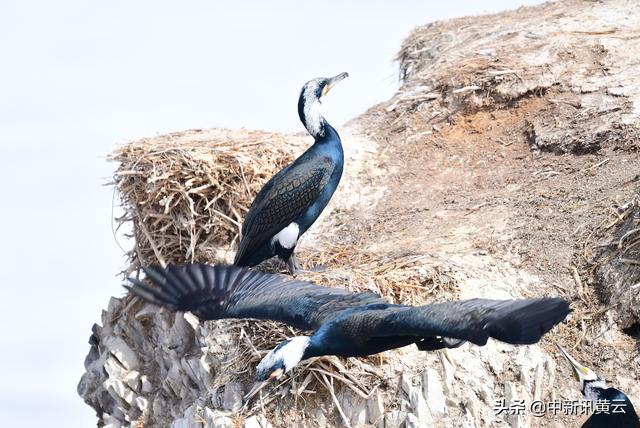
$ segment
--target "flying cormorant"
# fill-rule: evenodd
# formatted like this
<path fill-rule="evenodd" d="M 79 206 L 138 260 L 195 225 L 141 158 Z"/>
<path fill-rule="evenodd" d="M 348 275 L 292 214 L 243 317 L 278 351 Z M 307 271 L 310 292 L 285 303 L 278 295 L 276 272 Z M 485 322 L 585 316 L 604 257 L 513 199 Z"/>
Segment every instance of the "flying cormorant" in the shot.
<path fill-rule="evenodd" d="M 233 266 L 189 264 L 162 268 L 142 268 L 146 275 L 156 286 L 150 286 L 135 278 L 129 278 L 133 285 L 124 287 L 149 302 L 178 311 L 191 311 L 201 319 L 244 318 L 275 320 L 301 329 L 315 331 L 313 335 L 295 337 L 284 341 L 263 358 L 257 367 L 256 383 L 247 397 L 251 396 L 271 380 L 278 379 L 303 360 L 316 356 L 333 355 L 348 357 L 364 356 L 415 343 L 420 350 L 432 350 L 458 346 L 465 341 L 484 346 L 489 337 L 512 344 L 532 344 L 538 342 L 542 335 L 564 319 L 569 312 L 568 302 L 559 298 L 508 300 L 477 299 L 427 304 L 416 307 L 390 303 L 373 292 L 354 293 L 344 289 L 323 287 L 312 283 Z"/>
<path fill-rule="evenodd" d="M 594 407 L 594 412 L 581 427 L 603 428 L 605 427 L 628 428 L 640 428 L 640 420 L 629 398 L 624 393 L 613 387 L 607 387 L 603 380 L 590 369 L 582 365 L 572 357 L 559 345 L 557 346 L 571 366 L 575 378 L 580 384 L 581 390 L 584 397 L 592 402 Z"/>
<path fill-rule="evenodd" d="M 254 266 L 276 255 L 286 262 L 289 272 L 294 274 L 299 268 L 294 252 L 298 239 L 315 221 L 326 206 L 338 186 L 343 170 L 344 156 L 340 138 L 337 132 L 324 118 L 321 111 L 321 98 L 326 95 L 333 86 L 348 76 L 345 72 L 330 78 L 316 78 L 306 83 L 301 91 L 298 103 L 298 112 L 300 119 L 315 141 L 313 145 L 292 163 L 280 171 L 267 182 L 254 199 L 242 227 L 242 236 L 233 264 L 240 266 Z"/>

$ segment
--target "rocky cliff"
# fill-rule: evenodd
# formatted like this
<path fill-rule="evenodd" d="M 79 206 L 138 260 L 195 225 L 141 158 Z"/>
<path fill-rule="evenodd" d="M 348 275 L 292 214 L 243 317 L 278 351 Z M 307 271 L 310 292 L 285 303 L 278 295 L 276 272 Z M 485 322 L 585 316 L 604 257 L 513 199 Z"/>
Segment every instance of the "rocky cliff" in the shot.
<path fill-rule="evenodd" d="M 640 316 L 640 241 L 638 205 L 640 128 L 640 4 L 634 1 L 561 1 L 504 13 L 434 23 L 416 29 L 403 44 L 398 58 L 403 85 L 396 95 L 339 130 L 346 147 L 345 177 L 331 204 L 301 244 L 301 260 L 308 266 L 323 264 L 327 269 L 308 278 L 326 285 L 377 291 L 393 301 L 415 303 L 452 298 L 562 296 L 572 301 L 573 314 L 538 345 L 516 347 L 493 343 L 425 354 L 409 347 L 366 359 L 320 358 L 305 365 L 250 406 L 242 407 L 241 396 L 250 383 L 258 359 L 276 343 L 295 332 L 272 323 L 224 321 L 202 323 L 190 314 L 174 314 L 120 294 L 109 302 L 100 325 L 94 326 L 78 394 L 97 411 L 100 426 L 236 427 L 297 426 L 508 426 L 577 426 L 586 416 L 547 412 L 535 416 L 528 405 L 534 400 L 550 402 L 581 399 L 577 385 L 552 344 L 557 341 L 610 383 L 619 386 L 640 407 L 638 327 Z M 309 140 L 300 136 L 215 130 L 195 130 L 132 143 L 118 150 L 116 181 L 135 239 L 129 275 L 142 263 L 230 260 L 239 225 L 253 194 L 279 165 L 302 151 Z M 520 415 L 496 411 L 496 403 L 513 404 L 523 399 L 527 409 Z"/>

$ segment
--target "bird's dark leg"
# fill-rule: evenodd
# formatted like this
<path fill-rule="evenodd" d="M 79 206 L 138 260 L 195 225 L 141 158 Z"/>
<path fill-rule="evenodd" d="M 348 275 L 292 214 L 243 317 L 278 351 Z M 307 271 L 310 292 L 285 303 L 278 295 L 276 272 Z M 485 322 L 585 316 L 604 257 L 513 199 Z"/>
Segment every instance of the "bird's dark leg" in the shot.
<path fill-rule="evenodd" d="M 446 347 L 441 338 L 432 337 L 428 338 L 424 338 L 421 340 L 415 342 L 418 349 L 422 351 L 432 351 L 442 349 Z"/>
<path fill-rule="evenodd" d="M 427 337 L 415 342 L 415 343 L 419 350 L 424 351 L 432 351 L 447 348 L 455 348 L 460 346 L 466 341 L 462 340 L 444 337 Z"/>
<path fill-rule="evenodd" d="M 301 269 L 294 252 L 292 251 L 291 255 L 289 257 L 286 262 L 286 265 L 288 270 L 291 275 L 295 276 L 298 274 Z"/>

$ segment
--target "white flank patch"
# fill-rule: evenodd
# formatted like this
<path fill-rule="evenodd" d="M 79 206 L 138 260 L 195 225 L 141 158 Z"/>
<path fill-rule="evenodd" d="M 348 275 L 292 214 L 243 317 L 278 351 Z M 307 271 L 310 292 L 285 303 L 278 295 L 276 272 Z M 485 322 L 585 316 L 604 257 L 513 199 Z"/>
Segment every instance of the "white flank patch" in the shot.
<path fill-rule="evenodd" d="M 287 249 L 291 249 L 296 245 L 299 234 L 299 226 L 294 222 L 293 222 L 285 228 L 280 231 L 273 239 L 274 241 L 278 241 L 281 246 Z"/>

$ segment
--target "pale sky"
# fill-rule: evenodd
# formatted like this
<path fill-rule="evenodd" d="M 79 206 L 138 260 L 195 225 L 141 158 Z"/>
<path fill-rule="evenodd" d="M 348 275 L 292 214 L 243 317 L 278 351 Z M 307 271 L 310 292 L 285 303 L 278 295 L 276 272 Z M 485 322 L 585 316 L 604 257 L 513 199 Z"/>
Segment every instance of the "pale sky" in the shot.
<path fill-rule="evenodd" d="M 122 295 L 121 280 L 116 275 L 127 263 L 111 232 L 112 188 L 104 186 L 116 166 L 103 159 L 116 145 L 137 138 L 190 128 L 223 127 L 302 132 L 295 108 L 301 84 L 312 78 L 346 71 L 351 75 L 328 95 L 324 108 L 329 121 L 337 126 L 391 96 L 397 88 L 397 67 L 392 61 L 402 41 L 412 28 L 435 20 L 512 8 L 541 1 L 509 0 L 427 2 L 419 1 L 300 2 L 216 1 L 63 1 L 5 1 L 0 3 L 0 175 L 2 190 L 0 222 L 4 230 L 0 248 L 2 296 L 0 303 L 0 325 L 4 328 L 0 345 L 0 425 L 27 427 L 95 427 L 94 412 L 77 396 L 76 387 L 82 373 L 91 328 L 112 295 Z"/>

